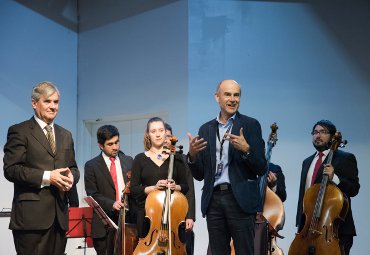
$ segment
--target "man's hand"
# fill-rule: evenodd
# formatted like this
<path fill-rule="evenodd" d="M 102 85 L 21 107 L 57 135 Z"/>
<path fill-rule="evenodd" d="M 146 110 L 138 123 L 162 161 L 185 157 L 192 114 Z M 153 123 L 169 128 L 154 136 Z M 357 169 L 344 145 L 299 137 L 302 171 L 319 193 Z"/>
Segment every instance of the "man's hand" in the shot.
<path fill-rule="evenodd" d="M 192 231 L 193 229 L 194 224 L 194 220 L 192 219 L 186 219 L 186 225 L 185 230 L 188 231 Z"/>
<path fill-rule="evenodd" d="M 206 148 L 207 142 L 202 138 L 199 139 L 199 135 L 197 135 L 193 138 L 191 134 L 189 133 L 187 133 L 187 135 L 189 139 L 189 154 L 191 162 L 193 162 L 195 159 L 197 153 L 204 150 Z"/>
<path fill-rule="evenodd" d="M 243 130 L 243 128 L 240 128 L 240 135 L 234 135 L 230 133 L 225 133 L 225 140 L 228 140 L 234 147 L 236 149 L 244 153 L 248 153 L 250 149 L 250 145 L 249 145 L 244 137 Z"/>
<path fill-rule="evenodd" d="M 268 186 L 271 188 L 276 186 L 277 182 L 277 178 L 276 174 L 270 171 L 269 172 L 267 176 Z"/>
<path fill-rule="evenodd" d="M 323 174 L 329 175 L 328 176 L 330 181 L 332 181 L 334 176 L 334 167 L 330 164 L 325 164 L 324 167 Z"/>
<path fill-rule="evenodd" d="M 118 211 L 125 206 L 124 205 L 121 201 L 115 201 L 113 205 L 113 209 Z"/>
<path fill-rule="evenodd" d="M 70 169 L 68 168 L 59 168 L 61 169 L 56 169 L 51 171 L 50 178 L 50 184 L 55 186 L 61 191 L 69 191 L 71 188 L 74 182 L 74 178 Z"/>

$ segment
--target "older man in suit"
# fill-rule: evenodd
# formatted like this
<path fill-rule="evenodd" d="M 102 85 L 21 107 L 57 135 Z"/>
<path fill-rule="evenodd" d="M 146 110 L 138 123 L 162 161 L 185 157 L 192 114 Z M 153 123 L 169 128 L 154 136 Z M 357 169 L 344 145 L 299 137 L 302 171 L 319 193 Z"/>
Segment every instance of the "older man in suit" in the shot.
<path fill-rule="evenodd" d="M 66 194 L 79 179 L 79 173 L 75 159 L 74 145 L 71 133 L 53 122 L 58 112 L 60 94 L 56 86 L 49 82 L 41 82 L 32 89 L 32 106 L 34 110 L 34 115 L 30 120 L 11 126 L 8 131 L 7 140 L 4 149 L 4 175 L 9 181 L 14 183 L 14 195 L 12 206 L 11 218 L 9 227 L 12 231 L 17 254 L 47 255 L 54 254 L 60 255 L 64 254 L 66 239 L 65 233 L 68 228 L 68 203 Z"/>
<path fill-rule="evenodd" d="M 104 125 L 99 128 L 97 132 L 97 137 L 98 145 L 102 152 L 96 157 L 85 163 L 85 188 L 87 195 L 92 196 L 98 203 L 109 217 L 117 224 L 119 212 L 125 206 L 121 199 L 122 192 L 128 182 L 128 171 L 132 169 L 132 164 L 133 160 L 131 156 L 126 155 L 120 151 L 119 131 L 115 126 L 109 125 Z M 94 247 L 98 255 L 113 255 L 114 247 L 113 243 L 115 232 L 105 226 L 102 221 L 94 211 L 92 222 L 92 235 Z M 126 222 L 136 223 L 135 207 L 136 205 L 133 200 L 129 197 L 128 202 L 129 212 L 126 216 Z"/>
<path fill-rule="evenodd" d="M 213 255 L 224 255 L 230 253 L 230 240 L 233 239 L 236 254 L 240 255 L 244 254 L 252 255 L 253 251 L 255 215 L 261 205 L 261 201 L 257 177 L 265 173 L 266 163 L 260 123 L 255 119 L 238 113 L 241 91 L 240 85 L 233 80 L 223 80 L 218 86 L 215 94 L 215 98 L 220 107 L 220 112 L 216 119 L 210 121 L 201 126 L 198 134 L 194 137 L 189 134 L 189 144 L 188 163 L 194 178 L 200 181 L 204 179 L 204 184 L 201 203 L 202 216 L 206 216 L 209 235 L 210 247 Z"/>

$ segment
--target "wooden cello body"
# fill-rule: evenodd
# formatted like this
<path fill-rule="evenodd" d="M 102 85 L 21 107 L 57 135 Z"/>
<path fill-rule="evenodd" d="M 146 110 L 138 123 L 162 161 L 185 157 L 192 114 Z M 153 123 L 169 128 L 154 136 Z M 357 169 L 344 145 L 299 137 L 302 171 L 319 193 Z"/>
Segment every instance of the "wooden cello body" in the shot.
<path fill-rule="evenodd" d="M 138 236 L 136 226 L 136 224 L 126 223 L 126 212 L 129 211 L 128 200 L 128 194 L 130 194 L 130 189 L 131 169 L 127 173 L 127 180 L 128 180 L 122 193 L 122 202 L 125 206 L 120 211 L 118 222 L 118 229 L 116 233 L 114 249 L 113 255 L 132 255 L 135 248 L 138 242 Z"/>
<path fill-rule="evenodd" d="M 303 203 L 303 213 L 305 216 L 305 223 L 301 231 L 297 233 L 289 249 L 289 255 L 324 255 L 328 254 L 333 255 L 343 255 L 343 252 L 340 247 L 339 243 L 338 234 L 339 220 L 343 221 L 347 213 L 349 207 L 348 200 L 344 194 L 340 190 L 337 186 L 329 182 L 327 175 L 323 175 L 322 182 L 311 186 L 305 193 Z M 343 148 L 341 140 L 341 135 L 338 131 L 333 138 L 331 149 L 329 153 L 327 163 L 330 164 L 332 159 L 333 153 L 341 144 Z"/>
<path fill-rule="evenodd" d="M 178 233 L 180 224 L 184 221 L 188 209 L 187 198 L 180 192 L 176 191 L 171 194 L 170 208 L 171 214 L 170 218 L 171 224 L 163 222 L 163 216 L 165 207 L 163 201 L 166 201 L 166 191 L 153 191 L 148 195 L 146 205 L 145 203 L 146 216 L 149 220 L 151 224 L 147 236 L 140 240 L 134 252 L 135 255 L 142 255 L 147 254 L 154 255 L 161 254 L 185 255 L 186 253 L 185 245 L 180 241 Z M 168 253 L 170 249 L 172 253 Z"/>
<path fill-rule="evenodd" d="M 184 223 L 188 208 L 187 198 L 180 191 L 172 191 L 168 187 L 164 190 L 157 190 L 149 193 L 146 199 L 145 207 L 146 217 L 150 223 L 149 233 L 144 238 L 140 240 L 133 254 L 136 255 L 186 255 L 186 251 L 185 244 L 179 239 L 179 233 L 180 225 Z M 174 156 L 176 150 L 171 148 L 169 168 L 168 175 L 168 179 L 172 179 L 173 174 Z M 177 141 L 176 137 L 171 137 L 171 144 L 174 148 Z"/>
<path fill-rule="evenodd" d="M 267 184 L 267 176 L 269 172 L 269 165 L 271 157 L 272 152 L 272 148 L 276 145 L 277 139 L 277 131 L 278 127 L 275 122 L 270 126 L 271 130 L 267 144 L 266 152 L 267 170 L 266 174 L 262 178 L 261 184 L 262 190 L 262 197 L 263 205 L 262 214 L 264 218 L 268 221 L 269 225 L 269 245 L 267 254 L 272 255 L 284 255 L 283 251 L 277 244 L 276 237 L 283 238 L 282 236 L 276 233 L 283 228 L 285 221 L 285 211 L 283 203 L 278 195 L 269 188 Z"/>

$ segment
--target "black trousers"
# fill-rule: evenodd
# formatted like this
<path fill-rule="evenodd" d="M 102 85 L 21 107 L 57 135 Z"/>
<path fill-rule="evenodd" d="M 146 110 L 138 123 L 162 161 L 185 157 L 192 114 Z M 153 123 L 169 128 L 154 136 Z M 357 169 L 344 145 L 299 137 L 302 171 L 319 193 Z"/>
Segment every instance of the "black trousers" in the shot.
<path fill-rule="evenodd" d="M 351 235 L 339 235 L 339 243 L 344 252 L 344 255 L 348 255 L 350 254 L 350 250 L 353 244 L 353 236 Z"/>
<path fill-rule="evenodd" d="M 236 201 L 231 190 L 225 191 L 214 191 L 207 213 L 207 226 L 209 234 L 209 239 L 212 255 L 223 255 L 230 254 L 230 242 L 232 237 L 234 242 L 234 246 L 236 254 L 241 255 L 253 255 L 254 251 L 254 238 L 255 214 L 248 214 L 242 211 L 242 210 Z"/>
<path fill-rule="evenodd" d="M 64 255 L 67 240 L 65 235 L 66 231 L 62 230 L 59 225 L 59 224 L 56 220 L 53 225 L 49 229 L 43 230 L 13 230 L 13 238 L 17 255 L 51 255 L 49 254 L 58 255 Z"/>
<path fill-rule="evenodd" d="M 93 238 L 93 243 L 95 251 L 96 249 L 97 255 L 113 255 L 114 251 L 114 244 L 116 231 L 112 229 L 109 229 L 104 237 L 100 238 Z"/>

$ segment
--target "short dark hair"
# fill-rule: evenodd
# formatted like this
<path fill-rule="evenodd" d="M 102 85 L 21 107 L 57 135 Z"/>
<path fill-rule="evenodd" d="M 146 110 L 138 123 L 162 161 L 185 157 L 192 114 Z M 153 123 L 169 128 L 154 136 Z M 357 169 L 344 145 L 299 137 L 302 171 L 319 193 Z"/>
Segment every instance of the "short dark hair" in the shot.
<path fill-rule="evenodd" d="M 115 136 L 119 136 L 119 132 L 117 128 L 115 126 L 111 125 L 104 125 L 100 127 L 99 128 L 97 131 L 97 140 L 99 144 L 104 145 L 105 141 L 110 139 L 114 137 Z"/>
<path fill-rule="evenodd" d="M 329 132 L 332 137 L 336 132 L 336 127 L 331 121 L 323 119 L 324 120 L 321 120 L 316 123 L 315 124 L 312 129 L 312 133 L 313 132 L 316 126 L 319 125 L 325 127 Z"/>
<path fill-rule="evenodd" d="M 170 131 L 172 135 L 172 133 L 173 133 L 171 125 L 167 123 L 165 123 L 165 129 Z"/>

